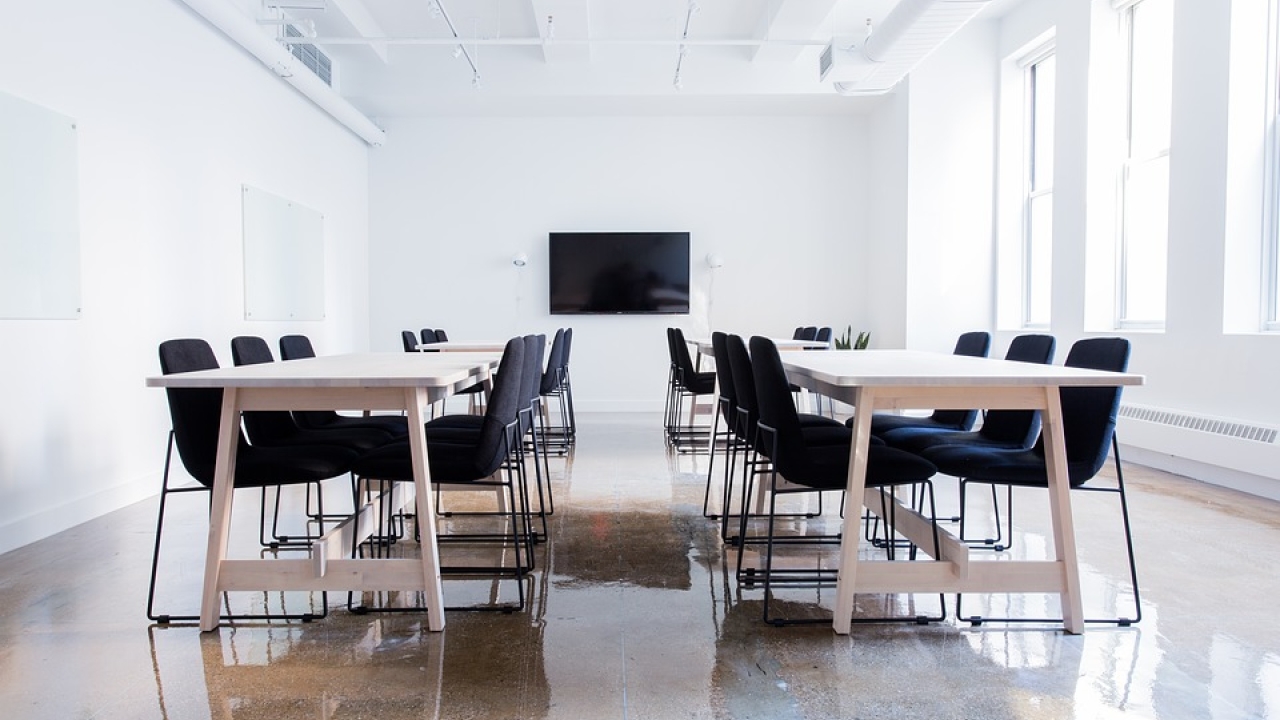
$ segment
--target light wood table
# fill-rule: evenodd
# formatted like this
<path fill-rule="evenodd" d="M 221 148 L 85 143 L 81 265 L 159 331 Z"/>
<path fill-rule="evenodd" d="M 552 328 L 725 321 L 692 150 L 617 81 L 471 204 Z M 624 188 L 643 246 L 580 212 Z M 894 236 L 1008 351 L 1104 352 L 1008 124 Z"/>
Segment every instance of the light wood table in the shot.
<path fill-rule="evenodd" d="M 855 408 L 847 490 L 850 506 L 845 512 L 833 627 L 838 634 L 849 634 L 855 593 L 1043 592 L 1060 594 L 1065 628 L 1070 634 L 1083 631 L 1082 602 L 1072 518 L 1059 389 L 1066 386 L 1127 386 L 1143 384 L 1143 376 L 906 350 L 863 350 L 782 354 L 782 361 L 791 382 L 850 404 Z M 969 561 L 968 548 L 953 535 L 940 528 L 941 557 L 931 562 L 859 561 L 858 553 L 862 507 L 879 503 L 879 490 L 864 487 L 872 411 L 909 408 L 1000 408 L 1041 410 L 1045 442 L 1055 559 L 1043 561 Z M 899 530 L 922 548 L 933 548 L 929 520 L 898 504 Z"/>
<path fill-rule="evenodd" d="M 463 342 L 447 341 L 443 342 L 420 344 L 416 345 L 416 349 L 421 352 L 494 352 L 501 353 L 505 349 L 506 341 L 498 342 Z"/>
<path fill-rule="evenodd" d="M 151 377 L 145 382 L 152 387 L 179 388 L 221 388 L 223 393 L 201 611 L 200 627 L 204 632 L 216 629 L 219 623 L 219 594 L 226 591 L 261 590 L 362 591 L 375 590 L 424 591 L 426 599 L 428 626 L 433 632 L 444 629 L 444 614 L 435 521 L 424 427 L 429 406 L 462 388 L 488 379 L 501 357 L 494 353 L 407 353 L 403 352 L 330 356 Z M 233 480 L 242 411 L 252 410 L 407 410 L 414 483 L 412 502 L 416 504 L 422 539 L 421 559 L 355 559 L 343 556 L 350 535 L 335 534 L 313 546 L 309 560 L 227 559 L 228 537 L 232 514 Z"/>

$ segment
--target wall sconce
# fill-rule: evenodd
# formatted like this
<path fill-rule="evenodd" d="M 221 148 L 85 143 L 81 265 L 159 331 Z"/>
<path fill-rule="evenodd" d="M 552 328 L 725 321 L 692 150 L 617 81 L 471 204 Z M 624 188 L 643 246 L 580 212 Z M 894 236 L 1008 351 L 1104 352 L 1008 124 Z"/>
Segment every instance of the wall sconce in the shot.
<path fill-rule="evenodd" d="M 710 253 L 706 255 L 705 261 L 708 267 L 714 269 L 722 267 L 724 263 L 723 257 L 716 253 Z"/>
<path fill-rule="evenodd" d="M 511 258 L 512 265 L 516 267 L 525 267 L 528 261 L 528 257 L 526 253 L 522 252 L 518 252 Z"/>

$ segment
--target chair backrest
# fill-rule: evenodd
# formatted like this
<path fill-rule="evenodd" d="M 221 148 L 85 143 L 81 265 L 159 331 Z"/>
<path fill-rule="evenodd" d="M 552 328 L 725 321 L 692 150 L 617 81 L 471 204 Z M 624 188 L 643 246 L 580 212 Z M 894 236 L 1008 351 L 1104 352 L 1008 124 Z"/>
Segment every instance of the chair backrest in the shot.
<path fill-rule="evenodd" d="M 565 337 L 565 330 L 562 328 L 557 330 L 553 338 L 546 365 L 542 378 L 539 393 L 545 395 L 556 392 L 559 388 L 559 368 L 563 362 Z"/>
<path fill-rule="evenodd" d="M 448 342 L 449 339 L 446 331 L 442 329 L 436 329 L 434 333 L 435 337 L 435 342 Z"/>
<path fill-rule="evenodd" d="M 740 418 L 735 428 L 741 437 L 753 443 L 756 441 L 756 424 L 759 418 L 759 414 L 753 375 L 752 359 L 741 336 L 728 334 L 725 341 L 726 352 L 729 361 L 738 411 L 735 416 Z"/>
<path fill-rule="evenodd" d="M 737 399 L 732 368 L 728 357 L 727 340 L 728 336 L 724 332 L 716 331 L 711 334 L 711 339 L 718 383 L 719 396 L 722 400 L 722 410 L 726 415 L 726 420 L 730 427 L 734 427 L 729 413 L 732 413 L 737 406 Z"/>
<path fill-rule="evenodd" d="M 691 380 L 696 372 L 692 360 L 683 332 L 678 328 L 671 328 L 671 335 L 672 350 L 677 371 L 687 382 Z"/>
<path fill-rule="evenodd" d="M 567 375 L 569 367 L 573 338 L 573 327 L 565 327 L 564 346 L 562 356 L 560 360 L 559 368 L 562 378 Z"/>
<path fill-rule="evenodd" d="M 956 343 L 953 354 L 974 357 L 987 357 L 989 352 L 991 340 L 990 333 L 983 331 L 974 331 L 961 334 Z M 934 421 L 968 431 L 972 428 L 979 412 L 975 409 L 966 410 L 937 410 L 931 416 Z"/>
<path fill-rule="evenodd" d="M 403 330 L 401 334 L 403 348 L 405 352 L 417 352 L 418 337 L 412 330 Z"/>
<path fill-rule="evenodd" d="M 422 328 L 419 333 L 421 344 L 433 344 L 437 342 L 436 333 L 434 329 L 428 328 Z"/>
<path fill-rule="evenodd" d="M 204 486 L 211 487 L 214 475 L 223 392 L 221 388 L 166 388 L 174 438 L 181 462 L 189 475 Z M 214 369 L 220 367 L 208 342 L 201 339 L 175 339 L 162 342 L 159 347 L 160 371 L 165 375 Z M 246 445 L 242 432 L 239 441 L 242 448 Z"/>
<path fill-rule="evenodd" d="M 524 345 L 524 359 L 519 393 L 520 401 L 519 413 L 522 422 L 521 427 L 522 433 L 528 432 L 532 427 L 534 407 L 538 398 L 543 368 L 543 361 L 546 342 L 545 335 L 527 335 L 522 338 Z"/>
<path fill-rule="evenodd" d="M 1083 484 L 1097 473 L 1105 463 L 1109 453 L 1117 419 L 1122 387 L 1062 387 L 1060 392 L 1069 475 L 1071 486 Z M 1064 366 L 1116 372 L 1126 372 L 1130 353 L 1130 344 L 1127 339 L 1115 337 L 1081 339 L 1074 343 L 1064 363 Z M 1035 447 L 1043 455 L 1043 434 Z"/>
<path fill-rule="evenodd" d="M 832 327 L 822 327 L 818 329 L 815 339 L 818 342 L 830 342 L 832 338 Z"/>
<path fill-rule="evenodd" d="M 1039 432 L 1040 420 L 1039 412 L 1032 410 L 989 410 L 978 433 L 984 438 L 1003 443 L 1011 443 L 1024 447 L 1031 446 Z M 1056 344 L 1055 339 L 1049 335 L 1028 334 L 1015 337 L 1011 342 L 1005 356 L 1005 360 L 1048 365 L 1052 362 Z"/>
<path fill-rule="evenodd" d="M 279 348 L 281 360 L 291 360 L 317 357 L 314 349 L 308 337 L 304 335 L 284 335 L 279 340 Z"/>
<path fill-rule="evenodd" d="M 290 411 L 249 411 L 242 414 L 245 431 L 251 443 L 257 445 L 272 445 L 281 443 L 296 433 L 299 427 Z M 237 336 L 230 341 L 234 366 L 261 364 L 274 362 L 269 346 L 263 338 L 255 336 Z"/>
<path fill-rule="evenodd" d="M 802 330 L 801 336 L 799 339 L 808 341 L 812 341 L 816 339 L 818 328 L 815 326 L 805 326 Z"/>
<path fill-rule="evenodd" d="M 750 347 L 752 374 L 759 414 L 759 423 L 770 427 L 775 431 L 774 443 L 762 442 L 777 471 L 785 477 L 801 477 L 807 464 L 807 452 L 804 447 L 798 415 L 790 389 L 790 385 L 774 342 L 767 338 L 757 336 L 750 338 Z"/>
<path fill-rule="evenodd" d="M 489 476 L 500 467 L 509 448 L 506 442 L 506 429 L 517 420 L 517 414 L 520 404 L 520 389 L 524 368 L 525 340 L 516 336 L 507 342 L 489 394 L 474 462 L 479 477 Z"/>
<path fill-rule="evenodd" d="M 983 331 L 974 331 L 960 334 L 952 354 L 976 357 L 988 357 L 991 341 L 990 333 Z"/>
<path fill-rule="evenodd" d="M 802 326 L 797 326 L 793 333 L 792 339 L 797 340 L 802 340 L 805 328 Z"/>

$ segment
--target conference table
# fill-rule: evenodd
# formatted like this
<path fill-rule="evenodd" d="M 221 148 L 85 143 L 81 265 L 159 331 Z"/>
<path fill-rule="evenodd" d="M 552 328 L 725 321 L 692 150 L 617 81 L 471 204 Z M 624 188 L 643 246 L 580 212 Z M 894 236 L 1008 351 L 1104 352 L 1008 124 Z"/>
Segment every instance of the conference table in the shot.
<path fill-rule="evenodd" d="M 451 353 L 466 352 L 495 352 L 500 353 L 504 350 L 506 341 L 496 342 L 445 341 L 441 342 L 420 344 L 416 345 L 416 349 L 420 352 L 447 352 Z"/>
<path fill-rule="evenodd" d="M 269 590 L 338 591 L 424 591 L 428 629 L 436 632 L 445 628 L 443 596 L 424 426 L 431 404 L 477 382 L 488 383 L 501 355 L 493 352 L 409 353 L 397 352 L 338 355 L 168 375 L 147 378 L 146 386 L 169 388 L 221 388 L 223 392 L 200 618 L 201 631 L 212 631 L 219 626 L 219 596 L 224 591 Z M 254 410 L 395 410 L 407 412 L 414 481 L 411 493 L 400 483 L 314 542 L 308 559 L 231 559 L 227 557 L 234 485 L 232 481 L 240 430 L 241 412 Z M 421 558 L 349 558 L 353 541 L 370 535 L 382 501 L 398 507 L 414 502 L 421 527 Z"/>
<path fill-rule="evenodd" d="M 850 633 L 855 593 L 941 593 L 982 592 L 1059 593 L 1065 628 L 1070 634 L 1083 632 L 1082 601 L 1070 499 L 1059 388 L 1071 386 L 1115 387 L 1141 385 L 1145 379 L 1141 375 L 904 350 L 863 350 L 781 354 L 783 365 L 792 383 L 854 406 L 853 432 L 847 490 L 850 506 L 844 514 L 833 625 L 836 634 Z M 858 550 L 862 507 L 879 507 L 881 490 L 865 487 L 872 412 L 876 410 L 998 408 L 1040 410 L 1046 455 L 1054 554 L 1051 560 L 970 561 L 967 545 L 939 526 L 940 556 L 932 561 L 902 562 L 860 560 Z M 898 531 L 922 548 L 933 548 L 930 521 L 901 503 L 887 490 L 887 499 L 896 505 Z"/>

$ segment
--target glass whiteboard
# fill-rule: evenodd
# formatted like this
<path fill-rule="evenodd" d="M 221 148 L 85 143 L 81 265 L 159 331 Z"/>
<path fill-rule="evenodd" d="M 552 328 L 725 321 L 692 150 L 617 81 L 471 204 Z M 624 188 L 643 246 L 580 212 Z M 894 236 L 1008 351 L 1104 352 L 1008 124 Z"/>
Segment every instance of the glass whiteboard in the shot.
<path fill-rule="evenodd" d="M 323 217 L 320 213 L 285 199 L 246 185 L 243 189 L 243 229 L 245 296 L 245 319 L 250 320 L 322 320 L 324 316 L 324 264 Z"/>
<path fill-rule="evenodd" d="M 79 231 L 77 132 L 75 120 L 5 93 L 0 93 L 0 318 L 73 319 L 80 317 L 81 307 Z"/>

